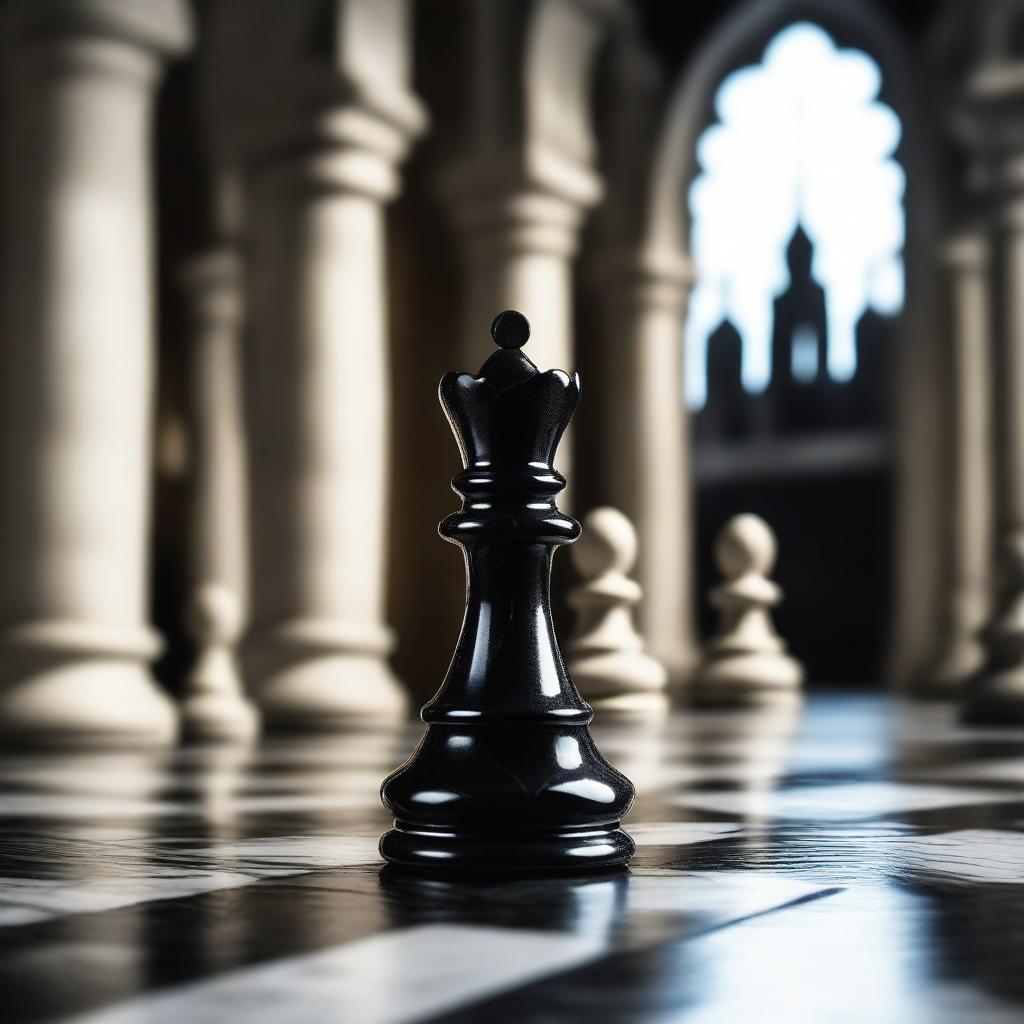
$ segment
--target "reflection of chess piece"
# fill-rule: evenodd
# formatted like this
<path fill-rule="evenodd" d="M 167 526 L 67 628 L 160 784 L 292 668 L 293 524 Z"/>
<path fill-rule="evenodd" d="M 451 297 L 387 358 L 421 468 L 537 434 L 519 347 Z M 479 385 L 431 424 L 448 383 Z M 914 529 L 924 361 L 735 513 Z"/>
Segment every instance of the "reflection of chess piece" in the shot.
<path fill-rule="evenodd" d="M 198 650 L 196 663 L 185 684 L 185 695 L 181 710 L 185 735 L 191 739 L 216 741 L 251 739 L 257 731 L 258 721 L 254 706 L 244 697 L 233 650 L 241 627 L 237 599 L 228 588 L 212 582 L 198 587 L 190 614 L 190 628 Z"/>
<path fill-rule="evenodd" d="M 636 560 L 636 533 L 627 516 L 613 508 L 603 507 L 591 511 L 585 520 L 582 537 L 572 549 L 573 561 L 583 581 L 568 596 L 568 601 L 577 611 L 576 631 L 568 647 L 569 673 L 581 694 L 595 707 L 627 711 L 664 709 L 667 705 L 664 689 L 667 677 L 664 667 L 643 651 L 643 641 L 633 625 L 633 608 L 641 598 L 640 586 L 626 576 Z"/>
<path fill-rule="evenodd" d="M 755 515 L 745 514 L 732 518 L 720 532 L 715 545 L 716 560 L 725 579 L 711 590 L 709 600 L 720 612 L 719 630 L 706 644 L 703 660 L 697 671 L 693 689 L 695 701 L 702 704 L 717 705 L 742 704 L 796 696 L 803 680 L 803 666 L 785 653 L 785 644 L 775 630 L 770 611 L 782 599 L 781 588 L 767 577 L 776 560 L 776 540 L 768 524 Z"/>

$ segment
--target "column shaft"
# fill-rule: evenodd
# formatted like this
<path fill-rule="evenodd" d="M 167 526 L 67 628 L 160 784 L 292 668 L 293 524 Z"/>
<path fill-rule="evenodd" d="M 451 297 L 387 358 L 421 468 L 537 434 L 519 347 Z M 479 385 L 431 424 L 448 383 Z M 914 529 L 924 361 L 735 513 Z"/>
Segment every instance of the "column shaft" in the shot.
<path fill-rule="evenodd" d="M 183 728 L 188 736 L 204 740 L 248 739 L 256 731 L 257 721 L 251 704 L 245 699 L 235 660 L 235 648 L 248 603 L 247 524 L 244 429 L 242 419 L 239 349 L 242 320 L 242 281 L 236 253 L 227 247 L 202 254 L 186 266 L 182 282 L 191 331 L 188 356 L 188 381 L 191 470 L 189 626 L 196 649 L 196 661 L 185 682 L 182 710 Z"/>
<path fill-rule="evenodd" d="M 146 621 L 153 355 L 152 288 L 151 105 L 158 72 L 157 54 L 118 38 L 69 33 L 29 37 L 9 51 L 3 150 L 5 158 L 3 248 L 0 463 L 4 501 L 0 507 L 0 614 L 4 688 L 0 702 L 0 729 L 19 739 L 60 742 L 167 741 L 176 728 L 172 707 L 151 681 L 146 665 L 159 646 Z"/>
<path fill-rule="evenodd" d="M 992 545 L 991 389 L 989 268 L 986 240 L 981 233 L 969 232 L 953 238 L 944 251 L 951 307 L 951 376 L 949 394 L 952 432 L 949 464 L 951 577 L 941 646 L 935 662 L 918 680 L 915 691 L 923 697 L 961 696 L 964 685 L 982 666 L 985 657 L 981 634 L 989 610 Z"/>
<path fill-rule="evenodd" d="M 1024 201 L 1011 198 L 1001 208 L 995 237 L 993 287 L 994 337 L 993 353 L 997 470 L 997 531 L 996 582 L 1001 595 L 985 633 L 987 662 L 968 690 L 965 714 L 970 720 L 1000 722 L 1024 721 L 1024 413 L 1024 219 Z"/>
<path fill-rule="evenodd" d="M 244 615 L 248 587 L 245 482 L 245 447 L 241 387 L 240 349 L 242 322 L 242 282 L 236 254 L 228 248 L 208 252 L 187 265 L 182 279 L 183 297 L 188 308 L 191 333 L 188 358 L 192 515 L 190 545 L 190 575 L 193 583 L 214 582 L 232 591 Z"/>
<path fill-rule="evenodd" d="M 594 414 L 601 417 L 601 458 L 597 464 L 599 501 L 621 509 L 635 525 L 639 543 L 636 576 L 643 593 L 638 609 L 638 624 L 650 652 L 664 664 L 673 683 L 682 682 L 694 662 L 692 551 L 693 522 L 690 471 L 690 424 L 683 400 L 682 337 L 686 303 L 691 281 L 688 266 L 674 262 L 660 267 L 637 255 L 608 262 L 596 274 L 601 297 L 602 323 L 600 355 L 603 403 Z"/>
<path fill-rule="evenodd" d="M 390 462 L 387 339 L 383 271 L 383 195 L 356 186 L 327 154 L 283 158 L 256 174 L 248 199 L 250 338 L 248 375 L 252 594 L 252 678 L 259 701 L 270 724 L 326 728 L 352 716 L 395 715 L 404 711 L 405 699 L 385 660 L 392 641 L 383 619 Z"/>

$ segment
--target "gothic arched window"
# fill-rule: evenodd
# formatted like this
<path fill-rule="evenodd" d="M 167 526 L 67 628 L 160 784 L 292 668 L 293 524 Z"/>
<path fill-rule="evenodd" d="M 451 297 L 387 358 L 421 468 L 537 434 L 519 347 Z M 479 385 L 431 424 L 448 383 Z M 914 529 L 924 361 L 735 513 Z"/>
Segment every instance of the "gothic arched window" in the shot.
<path fill-rule="evenodd" d="M 892 156 L 901 138 L 901 123 L 892 109 L 878 100 L 882 74 L 876 61 L 859 50 L 838 48 L 822 27 L 800 21 L 781 30 L 767 46 L 761 63 L 735 70 L 723 79 L 715 97 L 716 120 L 697 141 L 698 174 L 688 194 L 692 223 L 691 251 L 697 273 L 686 329 L 686 398 L 690 408 L 702 408 L 707 397 L 708 338 L 739 353 L 722 357 L 731 368 L 739 358 L 743 389 L 757 394 L 780 372 L 803 385 L 825 376 L 836 382 L 850 381 L 857 369 L 856 330 L 865 314 L 888 316 L 900 310 L 903 300 L 904 172 Z M 819 325 L 814 308 L 805 309 L 787 331 L 786 352 L 772 352 L 780 296 L 799 288 L 824 296 Z"/>

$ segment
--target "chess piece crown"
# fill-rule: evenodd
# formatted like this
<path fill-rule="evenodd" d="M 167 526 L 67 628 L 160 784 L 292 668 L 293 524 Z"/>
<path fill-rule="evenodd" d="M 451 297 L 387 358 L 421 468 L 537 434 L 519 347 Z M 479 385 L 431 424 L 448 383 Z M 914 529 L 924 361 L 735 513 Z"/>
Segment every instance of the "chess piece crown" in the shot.
<path fill-rule="evenodd" d="M 575 690 L 565 670 L 554 633 L 548 600 L 553 548 L 577 539 L 580 524 L 559 511 L 554 499 L 566 482 L 553 466 L 556 449 L 580 398 L 579 377 L 556 370 L 542 372 L 519 350 L 530 335 L 524 316 L 509 310 L 495 319 L 491 334 L 499 348 L 475 374 L 452 372 L 443 376 L 438 393 L 462 453 L 463 468 L 451 484 L 462 497 L 462 509 L 442 521 L 438 532 L 464 550 L 468 586 L 463 628 L 442 688 L 420 713 L 427 729 L 418 749 L 382 786 L 383 805 L 395 816 L 395 827 L 381 838 L 381 854 L 392 864 L 424 868 L 589 869 L 622 866 L 635 848 L 618 823 L 632 801 L 633 785 L 602 758 L 588 731 L 592 711 Z"/>

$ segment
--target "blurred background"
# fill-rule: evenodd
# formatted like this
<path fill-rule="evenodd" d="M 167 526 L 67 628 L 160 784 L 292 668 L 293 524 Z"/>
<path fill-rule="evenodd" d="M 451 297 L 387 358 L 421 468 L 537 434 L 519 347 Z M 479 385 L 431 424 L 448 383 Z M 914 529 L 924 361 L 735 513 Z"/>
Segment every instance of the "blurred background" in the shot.
<path fill-rule="evenodd" d="M 682 691 L 715 620 L 703 596 L 717 578 L 711 540 L 728 517 L 748 510 L 766 518 L 779 538 L 777 625 L 814 686 L 900 686 L 925 696 L 956 696 L 981 663 L 994 582 L 1014 575 L 1014 526 L 1024 526 L 1024 401 L 1020 158 L 1024 145 L 1024 4 L 1013 1 L 746 0 L 699 5 L 639 0 L 10 0 L 3 4 L 3 289 L 0 295 L 0 723 L 9 738 L 166 740 L 176 726 L 171 700 L 196 694 L 230 662 L 268 724 L 301 727 L 404 713 L 439 687 L 458 632 L 464 596 L 463 560 L 436 536 L 436 523 L 456 507 L 457 450 L 436 399 L 436 380 L 451 367 L 475 371 L 490 352 L 489 321 L 502 308 L 519 308 L 534 326 L 527 352 L 539 366 L 581 370 L 585 396 L 560 455 L 572 515 L 610 504 L 629 515 L 638 533 L 639 631 Z M 563 636 L 572 627 L 563 592 L 576 581 L 567 557 L 556 560 L 555 611 Z"/>

